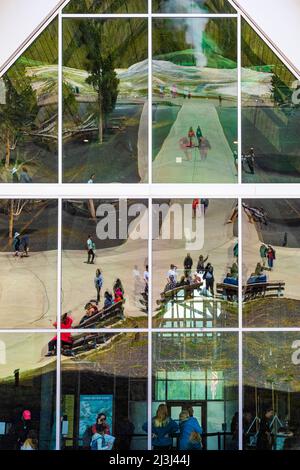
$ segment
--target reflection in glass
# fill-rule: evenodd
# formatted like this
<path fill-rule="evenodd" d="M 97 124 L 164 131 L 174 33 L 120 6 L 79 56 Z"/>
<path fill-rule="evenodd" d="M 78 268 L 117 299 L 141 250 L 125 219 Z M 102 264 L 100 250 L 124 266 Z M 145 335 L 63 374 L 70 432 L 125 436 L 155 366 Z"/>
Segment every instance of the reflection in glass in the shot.
<path fill-rule="evenodd" d="M 216 13 L 214 14 L 223 13 L 237 13 L 227 0 L 184 0 L 186 1 L 178 0 L 152 0 L 152 12 L 171 13 Z"/>
<path fill-rule="evenodd" d="M 0 246 L 1 267 L 0 276 L 0 322 L 1 328 L 50 328 L 57 315 L 57 231 L 58 217 L 56 200 L 2 199 L 0 203 Z"/>
<path fill-rule="evenodd" d="M 153 211 L 153 271 L 155 275 L 153 279 L 153 322 L 156 327 L 180 328 L 225 327 L 237 326 L 238 318 L 238 245 L 237 240 L 238 232 L 237 201 L 229 199 L 189 199 L 171 200 L 154 200 Z"/>
<path fill-rule="evenodd" d="M 148 125 L 147 120 L 148 67 L 147 52 L 147 20 L 133 18 L 129 19 L 113 19 L 83 20 L 65 19 L 63 23 L 63 59 L 64 63 L 63 74 L 63 109 L 63 161 L 64 181 L 74 183 L 147 182 L 148 155 L 147 144 Z"/>
<path fill-rule="evenodd" d="M 244 325 L 252 327 L 295 327 L 299 325 L 298 314 L 300 298 L 299 294 L 298 269 L 300 258 L 300 243 L 299 232 L 300 218 L 299 214 L 300 204 L 299 199 L 248 199 L 243 201 L 242 219 L 243 223 L 243 297 L 244 301 L 243 310 Z"/>
<path fill-rule="evenodd" d="M 63 201 L 63 252 L 62 256 L 63 278 L 63 312 L 71 311 L 74 321 L 73 326 L 84 328 L 97 327 L 126 327 L 147 326 L 148 300 L 148 271 L 147 267 L 148 247 L 148 216 L 147 201 L 143 200 L 67 200 Z"/>
<path fill-rule="evenodd" d="M 57 102 L 58 90 L 58 51 L 57 20 L 53 20 L 37 38 L 0 79 L 0 120 L 1 124 L 0 135 L 0 183 L 57 183 L 57 169 L 58 165 L 57 150 L 57 124 L 58 106 Z"/>
<path fill-rule="evenodd" d="M 55 407 L 56 385 L 56 361 L 52 358 L 45 358 L 44 355 L 47 349 L 47 344 L 51 337 L 47 334 L 34 333 L 6 334 L 0 333 L 0 340 L 0 450 L 36 450 L 55 450 Z"/>
<path fill-rule="evenodd" d="M 99 446 L 103 445 L 109 449 L 121 451 L 138 449 L 147 450 L 147 434 L 143 431 L 142 427 L 147 415 L 147 335 L 138 333 L 122 334 L 111 334 L 107 333 L 95 334 L 81 332 L 73 336 L 73 347 L 62 361 L 62 414 L 63 418 L 62 437 L 62 448 L 67 449 L 91 449 L 92 442 L 100 435 Z"/>
<path fill-rule="evenodd" d="M 243 154 L 242 171 L 243 181 L 247 183 L 298 183 L 300 176 L 300 159 L 299 150 L 300 146 L 299 125 L 300 112 L 298 94 L 299 96 L 299 83 L 295 77 L 268 46 L 244 20 L 242 26 L 242 139 Z"/>
<path fill-rule="evenodd" d="M 153 416 L 159 421 L 158 408 L 162 409 L 165 404 L 166 415 L 171 419 L 171 429 L 168 434 L 169 442 L 164 444 L 172 448 L 178 448 L 182 450 L 235 450 L 238 444 L 237 435 L 232 426 L 238 409 L 238 385 L 237 335 L 229 333 L 157 333 L 153 335 Z M 188 429 L 201 435 L 193 444 L 186 438 Z M 162 440 L 157 438 L 152 441 L 155 448 L 163 445 Z M 153 424 L 153 430 L 156 425 L 154 417 Z M 197 428 L 197 423 L 202 429 Z"/>
<path fill-rule="evenodd" d="M 300 340 L 299 333 L 275 332 L 269 333 L 262 332 L 244 334 L 244 351 L 243 355 L 244 361 L 243 367 L 244 375 L 244 414 L 243 418 L 244 430 L 244 450 L 300 450 L 300 439 L 299 426 L 300 422 L 299 407 L 300 392 L 299 387 L 300 380 L 299 371 Z"/>
<path fill-rule="evenodd" d="M 186 19 L 157 19 L 153 21 L 153 156 L 153 181 L 160 183 L 233 183 L 237 181 L 237 59 L 236 24 L 235 18 L 215 19 L 184 18 Z"/>
<path fill-rule="evenodd" d="M 125 13 L 147 13 L 148 9 L 148 4 L 147 0 L 104 0 L 71 0 L 64 9 L 63 13 L 118 13 L 118 14 Z"/>

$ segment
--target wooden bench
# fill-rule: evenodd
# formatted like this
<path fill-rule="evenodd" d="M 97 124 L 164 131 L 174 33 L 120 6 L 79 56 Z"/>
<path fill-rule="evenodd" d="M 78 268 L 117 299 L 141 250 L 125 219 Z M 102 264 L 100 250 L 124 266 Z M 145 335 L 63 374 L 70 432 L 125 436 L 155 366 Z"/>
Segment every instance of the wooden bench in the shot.
<path fill-rule="evenodd" d="M 252 300 L 256 298 L 263 297 L 280 297 L 284 295 L 285 285 L 285 281 L 268 281 L 268 282 L 248 284 L 243 286 L 243 301 L 247 301 Z"/>
<path fill-rule="evenodd" d="M 223 283 L 217 283 L 216 286 L 216 291 L 219 295 L 223 296 L 225 295 L 228 301 L 231 301 L 233 297 L 234 298 L 238 299 L 238 285 Z"/>
<path fill-rule="evenodd" d="M 88 351 L 92 349 L 95 349 L 98 345 L 103 344 L 112 336 L 111 334 L 101 333 L 82 333 L 77 335 L 73 339 L 73 343 L 68 348 L 64 349 L 63 354 L 67 356 L 75 356 L 79 353 Z"/>
<path fill-rule="evenodd" d="M 121 301 L 116 303 L 107 308 L 100 311 L 84 321 L 80 324 L 76 325 L 74 328 L 93 328 L 99 326 L 105 326 L 116 322 L 120 320 L 124 319 L 124 309 L 123 305 L 126 300 Z"/>
<path fill-rule="evenodd" d="M 199 289 L 203 284 L 203 282 L 198 282 L 200 283 L 195 283 L 193 284 L 175 287 L 176 288 L 160 293 L 161 297 L 157 302 L 158 305 L 165 303 L 171 300 L 178 300 L 179 294 L 183 292 L 183 295 L 180 296 L 182 298 L 183 296 L 184 300 L 194 298 L 194 291 Z"/>

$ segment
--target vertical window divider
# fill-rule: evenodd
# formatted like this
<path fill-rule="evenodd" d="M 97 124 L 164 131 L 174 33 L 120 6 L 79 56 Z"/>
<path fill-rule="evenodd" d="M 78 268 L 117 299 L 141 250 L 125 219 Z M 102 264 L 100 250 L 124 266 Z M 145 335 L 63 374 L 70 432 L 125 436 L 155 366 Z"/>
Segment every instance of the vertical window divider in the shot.
<path fill-rule="evenodd" d="M 150 451 L 152 447 L 152 382 L 152 310 L 152 267 L 152 199 L 150 196 L 148 199 L 148 216 L 149 214 L 148 223 L 148 271 L 149 275 L 148 286 L 148 372 L 147 383 L 148 383 L 147 406 L 147 416 L 148 426 L 147 433 L 148 431 L 147 447 Z"/>
<path fill-rule="evenodd" d="M 57 335 L 57 340 L 56 373 L 56 450 L 60 450 L 61 444 L 61 333 L 61 310 L 62 306 L 61 302 L 62 284 L 62 247 L 61 243 L 62 237 L 62 199 L 61 196 L 58 200 L 58 218 L 57 257 L 57 325 L 56 329 Z"/>
<path fill-rule="evenodd" d="M 239 12 L 237 20 L 237 79 L 238 91 L 237 89 L 238 95 L 237 111 L 238 127 L 238 184 L 242 184 L 242 123 L 242 56 L 241 33 L 242 35 L 241 28 L 241 15 Z"/>
<path fill-rule="evenodd" d="M 238 326 L 239 330 L 238 335 L 238 407 L 239 411 L 238 418 L 239 416 L 238 431 L 238 446 L 239 450 L 243 450 L 243 328 L 243 303 L 242 305 L 243 297 L 243 287 L 242 268 L 243 264 L 242 255 L 242 200 L 240 196 L 238 199 L 238 270 L 239 274 L 238 291 Z"/>

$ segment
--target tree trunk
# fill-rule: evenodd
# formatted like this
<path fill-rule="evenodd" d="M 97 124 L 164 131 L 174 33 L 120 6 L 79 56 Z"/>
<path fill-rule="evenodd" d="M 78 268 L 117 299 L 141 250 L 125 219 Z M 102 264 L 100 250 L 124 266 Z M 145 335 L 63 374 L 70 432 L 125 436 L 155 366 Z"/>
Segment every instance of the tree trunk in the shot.
<path fill-rule="evenodd" d="M 98 120 L 99 118 L 98 127 L 98 137 L 99 143 L 103 143 L 103 115 L 102 102 L 102 98 L 101 93 L 98 93 Z"/>
<path fill-rule="evenodd" d="M 5 168 L 9 169 L 10 159 L 10 134 L 9 129 L 7 129 L 6 136 L 6 147 L 5 164 Z"/>
<path fill-rule="evenodd" d="M 9 240 L 11 243 L 11 241 L 13 237 L 14 218 L 14 201 L 12 198 L 9 202 L 9 213 L 8 211 L 9 219 Z"/>
<path fill-rule="evenodd" d="M 96 213 L 93 199 L 89 199 L 91 200 L 88 200 L 89 209 L 91 217 L 95 220 L 96 220 Z"/>

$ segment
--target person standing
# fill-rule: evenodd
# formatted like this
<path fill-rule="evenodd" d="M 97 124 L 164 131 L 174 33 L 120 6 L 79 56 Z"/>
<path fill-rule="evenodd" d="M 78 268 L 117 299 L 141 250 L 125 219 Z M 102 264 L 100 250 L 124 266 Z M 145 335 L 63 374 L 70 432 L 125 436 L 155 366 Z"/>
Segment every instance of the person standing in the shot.
<path fill-rule="evenodd" d="M 208 259 L 208 254 L 205 259 L 204 259 L 203 255 L 200 255 L 198 260 L 197 267 L 197 273 L 200 273 L 205 271 L 205 267 L 204 264 Z"/>
<path fill-rule="evenodd" d="M 169 416 L 168 409 L 166 404 L 159 404 L 155 417 L 153 417 L 152 422 L 152 439 L 153 449 L 156 450 L 167 451 L 172 449 L 173 438 L 172 435 L 177 432 L 179 428 L 177 423 Z M 141 428 L 146 432 L 148 432 L 148 424 L 147 421 Z"/>
<path fill-rule="evenodd" d="M 87 264 L 94 264 L 95 252 L 94 254 L 95 245 L 91 236 L 92 235 L 88 235 L 87 244 L 87 249 L 88 257 Z"/>
<path fill-rule="evenodd" d="M 260 255 L 263 268 L 264 267 L 265 267 L 267 259 L 267 255 L 268 249 L 266 245 L 264 244 L 263 243 L 260 247 Z"/>
<path fill-rule="evenodd" d="M 203 431 L 198 421 L 194 416 L 189 414 L 189 409 L 183 409 L 179 416 L 179 427 L 180 431 L 179 444 L 179 450 L 202 450 L 202 442 L 201 435 Z"/>
<path fill-rule="evenodd" d="M 100 301 L 100 297 L 101 289 L 103 285 L 103 277 L 101 272 L 100 269 L 97 269 L 94 281 L 95 286 L 97 294 L 96 306 L 99 302 Z"/>
<path fill-rule="evenodd" d="M 28 171 L 26 167 L 23 167 L 22 171 L 20 172 L 19 183 L 32 183 L 32 178 L 29 176 Z"/>
<path fill-rule="evenodd" d="M 199 208 L 200 204 L 200 199 L 198 198 L 194 198 L 192 203 L 193 217 L 196 218 L 197 210 Z"/>
<path fill-rule="evenodd" d="M 255 161 L 255 157 L 254 150 L 255 149 L 251 148 L 248 155 L 246 156 L 246 160 L 251 174 L 254 174 L 255 172 L 254 168 L 256 167 L 254 165 Z"/>
<path fill-rule="evenodd" d="M 93 184 L 95 180 L 96 175 L 95 174 L 91 174 L 89 181 L 88 179 L 88 184 Z"/>
<path fill-rule="evenodd" d="M 172 265 L 171 263 L 170 268 L 167 274 L 167 279 L 169 280 L 171 276 L 174 278 L 175 282 L 177 282 L 177 265 L 176 267 L 173 263 Z"/>
<path fill-rule="evenodd" d="M 238 153 L 235 149 L 233 152 L 234 165 L 236 170 L 236 175 L 234 176 L 238 176 Z"/>
<path fill-rule="evenodd" d="M 24 235 L 21 240 L 21 246 L 23 251 L 21 255 L 21 257 L 28 257 L 29 255 L 29 237 L 28 235 Z"/>
<path fill-rule="evenodd" d="M 179 146 L 183 153 L 185 158 L 184 157 L 184 161 L 192 161 L 192 158 L 191 151 L 189 151 L 189 141 L 187 137 L 185 136 L 179 139 Z"/>
<path fill-rule="evenodd" d="M 276 258 L 275 251 L 270 244 L 269 246 L 268 244 L 267 252 L 266 257 L 267 255 L 268 265 L 269 269 L 272 270 L 274 265 L 274 261 Z"/>
<path fill-rule="evenodd" d="M 188 253 L 184 260 L 184 266 L 185 274 L 188 275 L 192 272 L 191 271 L 193 265 L 193 261 L 191 257 L 190 253 Z"/>
<path fill-rule="evenodd" d="M 273 442 L 273 438 L 271 430 L 270 421 L 273 416 L 274 416 L 274 412 L 272 408 L 267 408 L 264 413 L 263 417 L 260 421 L 259 429 L 257 437 L 257 441 L 256 448 L 258 450 L 272 450 Z"/>
<path fill-rule="evenodd" d="M 208 292 L 209 290 L 213 297 L 214 295 L 214 281 L 213 266 L 210 264 L 212 263 L 208 263 L 205 269 L 205 272 L 202 279 L 206 281 L 206 288 Z"/>

